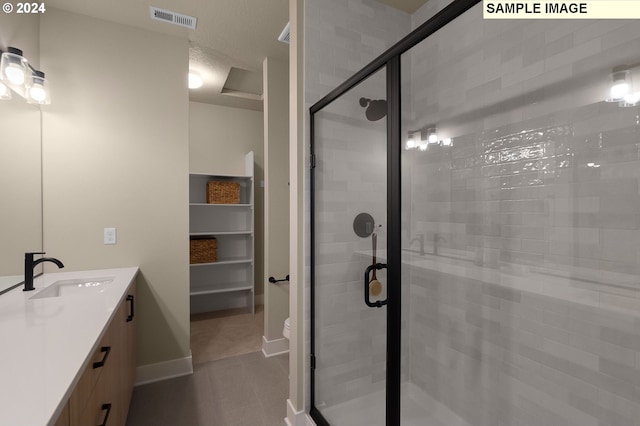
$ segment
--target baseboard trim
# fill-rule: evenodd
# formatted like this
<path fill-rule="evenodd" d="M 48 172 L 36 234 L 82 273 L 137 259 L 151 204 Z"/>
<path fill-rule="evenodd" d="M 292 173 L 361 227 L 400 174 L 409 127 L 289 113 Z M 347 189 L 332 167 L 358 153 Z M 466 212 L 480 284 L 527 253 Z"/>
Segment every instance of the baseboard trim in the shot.
<path fill-rule="evenodd" d="M 193 374 L 193 367 L 192 358 L 191 354 L 187 357 L 181 358 L 163 362 L 141 366 L 137 367 L 136 372 L 137 376 L 135 386 L 147 384 L 174 378 Z"/>
<path fill-rule="evenodd" d="M 262 340 L 262 351 L 265 357 L 271 357 L 287 353 L 289 352 L 289 339 L 283 338 L 272 340 L 271 341 L 267 340 L 265 336 L 263 336 Z"/>
<path fill-rule="evenodd" d="M 311 418 L 305 411 L 296 411 L 290 399 L 287 399 L 287 418 L 285 418 L 285 424 L 288 426 L 316 426 L 315 422 Z"/>

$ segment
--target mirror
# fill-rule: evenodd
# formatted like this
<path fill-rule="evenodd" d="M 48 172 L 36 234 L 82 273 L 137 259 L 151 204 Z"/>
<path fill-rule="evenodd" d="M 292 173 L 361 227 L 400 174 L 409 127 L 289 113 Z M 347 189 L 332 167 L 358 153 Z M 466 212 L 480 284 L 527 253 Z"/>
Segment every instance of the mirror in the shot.
<path fill-rule="evenodd" d="M 24 253 L 30 251 L 42 251 L 42 189 L 41 144 L 41 111 L 14 93 L 12 100 L 0 100 L 0 279 L 0 290 L 23 280 L 24 268 Z"/>

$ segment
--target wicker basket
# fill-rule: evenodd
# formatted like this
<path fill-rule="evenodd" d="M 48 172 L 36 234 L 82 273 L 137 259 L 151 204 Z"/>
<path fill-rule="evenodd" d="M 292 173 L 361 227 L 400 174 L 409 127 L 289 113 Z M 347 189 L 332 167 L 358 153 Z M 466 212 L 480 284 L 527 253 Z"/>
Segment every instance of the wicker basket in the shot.
<path fill-rule="evenodd" d="M 213 263 L 217 261 L 217 242 L 216 238 L 198 238 L 190 240 L 190 264 L 209 263 Z"/>
<path fill-rule="evenodd" d="M 218 181 L 209 181 L 207 184 L 207 203 L 214 204 L 240 204 L 240 182 Z"/>

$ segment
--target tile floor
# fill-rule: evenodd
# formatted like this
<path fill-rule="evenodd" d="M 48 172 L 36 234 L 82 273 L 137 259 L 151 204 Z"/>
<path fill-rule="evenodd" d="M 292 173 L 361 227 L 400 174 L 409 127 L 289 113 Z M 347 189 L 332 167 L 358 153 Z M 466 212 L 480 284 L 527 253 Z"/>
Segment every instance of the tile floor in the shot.
<path fill-rule="evenodd" d="M 194 364 L 221 359 L 252 352 L 260 351 L 262 347 L 262 338 L 264 331 L 264 318 L 263 305 L 257 305 L 255 315 L 247 312 L 245 308 L 196 314 L 191 316 L 191 349 Z"/>
<path fill-rule="evenodd" d="M 288 355 L 265 358 L 255 341 L 261 342 L 262 328 L 255 323 L 262 323 L 262 310 L 253 315 L 237 311 L 222 312 L 192 316 L 192 350 L 195 374 L 178 378 L 136 387 L 134 391 L 127 426 L 282 426 L 286 415 L 286 400 L 288 396 Z"/>

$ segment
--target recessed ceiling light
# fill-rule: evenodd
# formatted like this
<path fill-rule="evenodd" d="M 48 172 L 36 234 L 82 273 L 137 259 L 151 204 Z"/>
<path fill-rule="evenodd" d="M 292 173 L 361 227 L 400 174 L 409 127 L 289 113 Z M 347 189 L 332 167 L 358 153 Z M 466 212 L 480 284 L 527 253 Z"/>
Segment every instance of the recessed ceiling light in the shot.
<path fill-rule="evenodd" d="M 199 88 L 203 85 L 203 81 L 202 77 L 198 74 L 194 72 L 189 72 L 188 77 L 188 85 L 189 89 L 195 89 Z"/>

